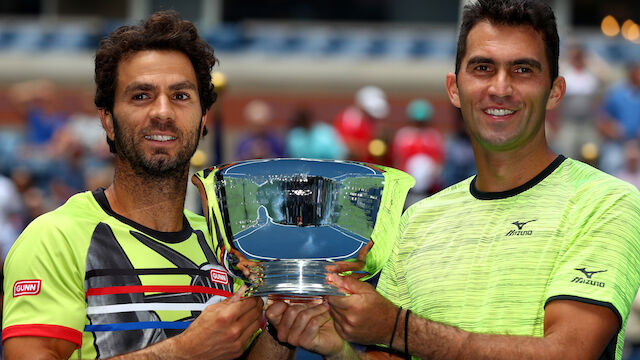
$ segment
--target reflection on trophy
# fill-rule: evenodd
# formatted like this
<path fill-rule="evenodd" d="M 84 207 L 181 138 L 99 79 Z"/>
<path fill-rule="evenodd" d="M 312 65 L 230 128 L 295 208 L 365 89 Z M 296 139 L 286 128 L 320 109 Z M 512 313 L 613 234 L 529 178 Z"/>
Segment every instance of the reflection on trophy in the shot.
<path fill-rule="evenodd" d="M 246 294 L 255 296 L 312 297 L 327 295 L 343 295 L 336 288 L 325 283 L 326 267 L 340 261 L 361 262 L 364 279 L 375 275 L 388 259 L 394 242 L 406 194 L 415 181 L 411 176 L 398 170 L 378 165 L 346 161 L 298 159 L 264 159 L 238 162 L 205 169 L 195 174 L 192 181 L 198 186 L 218 259 L 231 275 L 252 283 Z"/>

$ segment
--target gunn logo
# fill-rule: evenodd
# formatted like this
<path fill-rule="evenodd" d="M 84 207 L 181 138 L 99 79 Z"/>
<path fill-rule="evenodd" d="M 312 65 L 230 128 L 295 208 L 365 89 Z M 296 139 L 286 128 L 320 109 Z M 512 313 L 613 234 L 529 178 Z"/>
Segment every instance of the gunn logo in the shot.
<path fill-rule="evenodd" d="M 211 281 L 213 282 L 225 285 L 228 285 L 228 277 L 226 272 L 222 270 L 216 269 L 209 269 Z"/>
<path fill-rule="evenodd" d="M 24 295 L 36 295 L 40 293 L 41 285 L 41 280 L 21 280 L 15 282 L 13 289 L 13 297 L 16 297 Z"/>

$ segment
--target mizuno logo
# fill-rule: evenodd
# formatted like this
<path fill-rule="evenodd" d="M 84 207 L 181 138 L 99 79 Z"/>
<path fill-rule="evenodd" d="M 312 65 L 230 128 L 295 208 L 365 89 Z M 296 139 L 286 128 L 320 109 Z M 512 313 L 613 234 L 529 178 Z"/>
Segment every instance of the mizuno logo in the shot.
<path fill-rule="evenodd" d="M 605 272 L 608 270 L 592 271 L 587 271 L 586 268 L 582 267 L 584 268 L 578 268 L 574 269 L 577 270 L 581 272 L 589 279 L 591 279 L 593 275 L 597 273 Z"/>
<path fill-rule="evenodd" d="M 575 268 L 575 270 L 582 272 L 586 278 L 580 277 L 578 276 L 571 280 L 571 282 L 576 283 L 585 284 L 593 286 L 601 287 L 605 287 L 605 282 L 598 281 L 592 280 L 591 279 L 594 275 L 595 274 L 605 272 L 608 270 L 591 271 L 587 271 L 584 267 L 582 268 Z"/>
<path fill-rule="evenodd" d="M 523 227 L 527 224 L 531 222 L 536 221 L 536 219 L 535 219 L 524 222 L 522 222 L 516 221 L 511 224 L 516 225 L 517 229 L 512 229 L 505 234 L 505 236 L 512 236 L 521 235 L 519 236 L 526 235 L 532 235 L 534 231 L 530 230 L 523 230 Z"/>
<path fill-rule="evenodd" d="M 513 224 L 517 226 L 518 230 L 522 230 L 525 225 L 529 223 L 538 220 L 536 219 L 532 219 L 534 220 L 525 221 L 527 222 L 522 222 L 516 221 L 511 224 Z"/>
<path fill-rule="evenodd" d="M 35 295 L 39 294 L 41 287 L 41 280 L 21 280 L 15 282 L 13 289 L 13 297 L 16 297 L 24 295 Z"/>

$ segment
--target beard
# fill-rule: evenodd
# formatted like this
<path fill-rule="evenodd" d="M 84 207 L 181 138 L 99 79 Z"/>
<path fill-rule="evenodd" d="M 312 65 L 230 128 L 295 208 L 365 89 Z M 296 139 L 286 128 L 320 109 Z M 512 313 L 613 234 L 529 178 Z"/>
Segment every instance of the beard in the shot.
<path fill-rule="evenodd" d="M 177 135 L 178 139 L 184 139 L 185 142 L 177 154 L 172 159 L 164 149 L 157 149 L 151 154 L 147 154 L 142 150 L 139 136 L 137 136 L 130 131 L 124 131 L 120 128 L 118 119 L 113 115 L 114 131 L 115 134 L 114 141 L 116 147 L 117 155 L 130 164 L 131 167 L 137 175 L 148 176 L 155 178 L 172 178 L 183 176 L 187 173 L 190 160 L 197 148 L 199 142 L 200 136 L 198 128 L 185 134 L 172 123 L 162 123 L 152 124 L 142 130 L 143 134 L 152 130 L 170 131 Z"/>

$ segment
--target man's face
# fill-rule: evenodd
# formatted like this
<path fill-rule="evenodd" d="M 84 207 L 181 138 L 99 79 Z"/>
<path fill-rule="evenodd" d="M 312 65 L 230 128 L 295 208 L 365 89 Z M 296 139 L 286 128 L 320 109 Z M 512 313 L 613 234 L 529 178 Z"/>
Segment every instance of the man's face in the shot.
<path fill-rule="evenodd" d="M 197 146 L 204 122 L 198 94 L 196 77 L 192 64 L 185 54 L 175 51 L 141 51 L 123 60 L 119 63 L 111 130 L 107 121 L 105 128 L 109 136 L 114 139 L 119 156 L 130 163 L 134 170 L 155 176 L 170 176 L 184 172 Z"/>
<path fill-rule="evenodd" d="M 549 76 L 550 69 L 546 57 L 542 35 L 528 26 L 515 26 L 494 25 L 487 22 L 480 22 L 470 30 L 467 40 L 467 51 L 462 60 L 458 75 L 452 74 L 447 75 L 447 88 L 451 102 L 461 109 L 464 120 L 474 142 L 489 151 L 499 152 L 520 149 L 534 142 L 544 142 L 544 123 L 545 111 L 556 106 L 564 93 L 564 79 L 558 77 L 551 86 Z"/>

